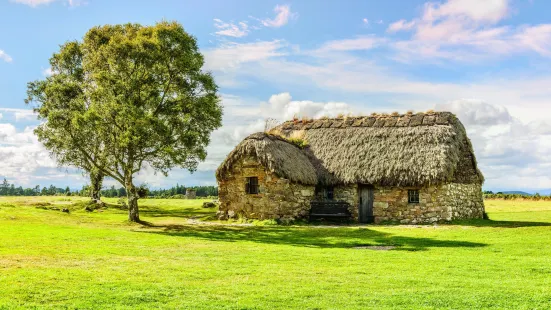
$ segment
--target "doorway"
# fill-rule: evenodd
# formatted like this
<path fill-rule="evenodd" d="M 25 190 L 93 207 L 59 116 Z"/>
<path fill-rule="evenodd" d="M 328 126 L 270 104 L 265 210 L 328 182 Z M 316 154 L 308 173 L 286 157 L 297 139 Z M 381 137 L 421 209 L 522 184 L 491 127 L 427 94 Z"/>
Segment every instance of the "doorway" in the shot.
<path fill-rule="evenodd" d="M 373 223 L 374 219 L 373 212 L 374 190 L 374 187 L 369 185 L 359 185 L 359 223 Z"/>

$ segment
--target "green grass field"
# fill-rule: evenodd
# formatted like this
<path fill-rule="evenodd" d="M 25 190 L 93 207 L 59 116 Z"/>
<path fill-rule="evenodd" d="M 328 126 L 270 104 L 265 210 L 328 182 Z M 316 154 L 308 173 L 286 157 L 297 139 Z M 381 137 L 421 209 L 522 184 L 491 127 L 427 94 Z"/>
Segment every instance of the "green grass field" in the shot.
<path fill-rule="evenodd" d="M 116 200 L 108 200 L 110 207 L 100 212 L 84 212 L 80 204 L 85 198 L 48 197 L 0 197 L 0 309 L 24 308 L 119 309 L 187 308 L 192 309 L 289 309 L 442 308 L 551 309 L 551 202 L 487 201 L 486 206 L 491 220 L 466 221 L 449 225 L 427 226 L 277 226 L 221 225 L 217 222 L 196 224 L 194 219 L 209 219 L 216 210 L 201 208 L 202 200 L 140 200 L 141 217 L 150 224 L 146 226 L 126 222 L 126 211 L 115 206 Z M 390 250 L 357 249 L 371 245 L 396 246 Z M 67 207 L 72 210 L 70 214 L 50 209 Z"/>

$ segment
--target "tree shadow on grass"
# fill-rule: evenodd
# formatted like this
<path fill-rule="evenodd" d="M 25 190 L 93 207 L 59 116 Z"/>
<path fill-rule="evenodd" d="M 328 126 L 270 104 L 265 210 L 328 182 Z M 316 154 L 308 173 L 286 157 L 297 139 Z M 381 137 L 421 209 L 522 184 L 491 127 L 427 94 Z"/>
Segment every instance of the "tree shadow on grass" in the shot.
<path fill-rule="evenodd" d="M 187 208 L 177 208 L 171 209 L 160 207 L 148 206 L 140 207 L 140 214 L 146 217 L 174 217 L 185 218 L 198 217 L 215 216 L 217 211 L 213 208 L 195 208 L 191 207 Z"/>
<path fill-rule="evenodd" d="M 449 224 L 454 225 L 466 226 L 481 227 L 488 227 L 511 228 L 530 227 L 545 226 L 551 226 L 551 223 L 547 222 L 542 222 L 520 221 L 503 221 L 487 219 L 474 219 L 472 220 L 456 220 Z"/>
<path fill-rule="evenodd" d="M 319 228 L 297 227 L 270 227 L 206 225 L 161 225 L 157 226 L 150 223 L 142 223 L 153 230 L 138 231 L 142 233 L 149 233 L 177 237 L 195 238 L 212 241 L 231 242 L 251 242 L 287 245 L 316 248 L 349 248 L 377 246 L 396 246 L 393 250 L 410 251 L 424 251 L 432 247 L 451 248 L 459 247 L 466 248 L 474 248 L 483 247 L 488 244 L 467 241 L 445 240 L 440 240 L 428 238 L 399 236 L 366 228 Z"/>

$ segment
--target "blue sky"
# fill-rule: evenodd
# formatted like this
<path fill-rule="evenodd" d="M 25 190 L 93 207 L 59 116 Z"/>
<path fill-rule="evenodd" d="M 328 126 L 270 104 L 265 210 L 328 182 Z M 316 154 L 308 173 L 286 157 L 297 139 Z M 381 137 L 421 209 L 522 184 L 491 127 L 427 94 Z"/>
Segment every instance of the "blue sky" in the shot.
<path fill-rule="evenodd" d="M 0 0 L 0 176 L 26 186 L 55 184 L 61 186 L 80 187 L 87 179 L 73 169 L 57 167 L 33 135 L 32 130 L 38 123 L 24 102 L 26 83 L 50 75 L 48 59 L 64 41 L 81 38 L 88 29 L 96 25 L 132 22 L 150 24 L 163 20 L 176 20 L 197 38 L 206 60 L 205 67 L 215 75 L 225 107 L 224 126 L 213 134 L 208 158 L 193 175 L 175 168 L 167 179 L 146 168 L 138 178 L 153 187 L 166 187 L 177 183 L 189 185 L 215 184 L 214 170 L 232 148 L 246 135 L 262 129 L 266 118 L 286 119 L 295 115 L 316 117 L 341 113 L 364 114 L 375 112 L 449 110 L 457 114 L 469 132 L 481 168 L 487 180 L 484 188 L 493 190 L 514 189 L 545 192 L 551 190 L 551 121 L 548 116 L 551 109 L 551 3 L 543 0 L 523 1 L 492 0 L 388 1 L 203 1 Z"/>

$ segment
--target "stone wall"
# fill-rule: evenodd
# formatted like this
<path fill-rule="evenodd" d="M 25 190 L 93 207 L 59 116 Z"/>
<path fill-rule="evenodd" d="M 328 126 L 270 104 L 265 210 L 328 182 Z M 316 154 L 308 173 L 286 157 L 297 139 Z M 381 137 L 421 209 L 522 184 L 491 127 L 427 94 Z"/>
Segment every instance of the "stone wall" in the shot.
<path fill-rule="evenodd" d="M 376 188 L 374 194 L 374 210 L 375 222 L 379 223 L 388 221 L 393 222 L 398 222 L 404 224 L 411 224 L 430 223 L 460 219 L 483 218 L 484 208 L 481 186 L 480 184 L 467 184 L 451 183 L 439 186 L 432 186 L 419 189 L 419 203 L 408 203 L 408 188 Z"/>
<path fill-rule="evenodd" d="M 334 201 L 344 201 L 350 204 L 349 210 L 351 213 L 354 219 L 358 219 L 358 207 L 359 203 L 358 188 L 357 184 L 353 184 L 349 185 L 344 185 L 334 186 Z"/>
<path fill-rule="evenodd" d="M 192 189 L 186 189 L 186 193 L 185 195 L 187 199 L 196 199 L 196 190 Z"/>
<path fill-rule="evenodd" d="M 310 209 L 310 201 L 315 199 L 315 186 L 309 185 L 295 184 L 268 171 L 252 156 L 241 160 L 235 164 L 224 180 L 219 180 L 220 219 L 234 218 L 263 219 L 285 219 L 290 220 L 307 217 Z M 484 208 L 480 184 L 467 184 L 451 183 L 443 185 L 419 188 L 420 203 L 408 203 L 408 189 L 415 188 L 378 187 L 374 189 L 374 208 L 375 223 L 388 222 L 398 222 L 404 224 L 417 224 L 449 221 L 459 219 L 483 218 Z M 357 184 L 334 186 L 333 193 L 335 201 L 344 201 L 350 204 L 350 211 L 354 219 L 358 219 L 359 194 Z M 246 194 L 245 189 L 247 177 L 258 177 L 259 187 L 259 194 Z"/>
<path fill-rule="evenodd" d="M 241 217 L 251 219 L 286 219 L 290 220 L 308 216 L 310 207 L 310 200 L 314 197 L 315 188 L 314 186 L 291 183 L 288 179 L 280 178 L 266 169 L 253 157 L 247 157 L 234 164 L 231 170 L 224 180 L 218 180 L 220 206 L 219 219 L 236 218 Z M 259 189 L 259 194 L 247 194 L 245 189 L 247 177 L 258 177 Z"/>

